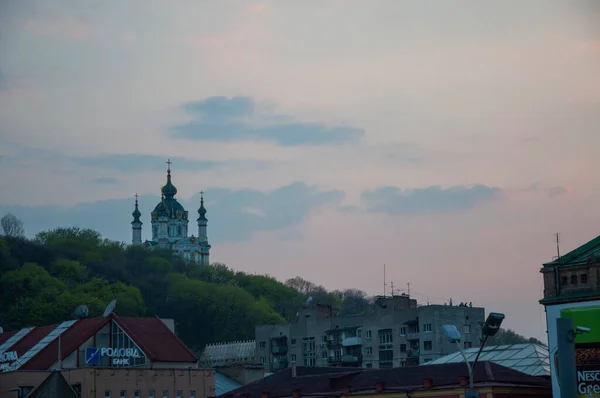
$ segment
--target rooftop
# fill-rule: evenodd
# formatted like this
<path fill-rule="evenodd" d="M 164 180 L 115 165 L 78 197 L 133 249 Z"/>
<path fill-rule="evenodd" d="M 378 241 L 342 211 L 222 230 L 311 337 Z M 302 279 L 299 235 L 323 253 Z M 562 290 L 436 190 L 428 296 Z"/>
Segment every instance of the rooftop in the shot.
<path fill-rule="evenodd" d="M 0 349 L 4 352 L 16 351 L 19 359 L 11 365 L 16 370 L 47 370 L 57 361 L 59 346 L 58 336 L 60 336 L 60 352 L 61 358 L 66 358 L 110 322 L 114 321 L 139 347 L 149 359 L 155 362 L 197 362 L 197 358 L 158 317 L 145 318 L 127 317 L 120 317 L 111 312 L 108 316 L 67 321 L 59 325 L 52 325 L 21 329 L 20 331 L 0 334 Z"/>
<path fill-rule="evenodd" d="M 206 346 L 200 358 L 200 362 L 207 365 L 214 366 L 229 364 L 234 363 L 238 364 L 245 363 L 255 363 L 256 345 L 255 340 L 249 340 L 245 341 L 238 341 L 234 342 L 210 344 Z"/>
<path fill-rule="evenodd" d="M 484 361 L 489 361 L 524 373 L 533 376 L 550 376 L 549 352 L 547 347 L 531 343 L 529 344 L 522 344 L 491 346 L 484 347 L 480 356 L 479 360 Z M 465 362 L 460 352 L 456 352 L 437 359 L 421 366 L 428 366 L 440 364 Z M 467 358 L 470 362 L 475 360 L 479 348 L 472 348 L 464 351 Z"/>
<path fill-rule="evenodd" d="M 349 390 L 345 395 L 362 392 L 374 392 L 378 383 L 384 391 L 397 393 L 401 392 L 425 390 L 431 388 L 455 388 L 459 386 L 459 379 L 467 376 L 467 369 L 464 363 L 448 363 L 437 365 L 382 369 L 338 368 L 316 368 L 300 367 L 285 369 L 270 376 L 246 385 L 220 396 L 225 398 L 248 397 L 261 397 L 264 392 L 268 393 L 270 398 L 287 397 L 292 396 L 292 391 L 300 390 L 302 396 L 326 396 L 339 395 L 345 390 Z M 479 362 L 474 372 L 474 383 L 475 387 L 488 386 L 501 386 L 538 388 L 550 391 L 550 381 L 544 378 L 536 377 L 490 362 Z M 433 387 L 424 387 L 424 380 L 429 380 Z"/>
<path fill-rule="evenodd" d="M 544 267 L 548 267 L 563 266 L 585 264 L 591 261 L 600 261 L 600 235 L 585 244 L 550 262 L 543 264 Z"/>

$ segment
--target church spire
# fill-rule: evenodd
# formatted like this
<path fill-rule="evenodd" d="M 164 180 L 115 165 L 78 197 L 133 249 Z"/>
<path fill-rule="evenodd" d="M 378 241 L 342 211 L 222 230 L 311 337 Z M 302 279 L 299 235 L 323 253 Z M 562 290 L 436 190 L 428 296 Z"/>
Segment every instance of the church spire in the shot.
<path fill-rule="evenodd" d="M 206 214 L 207 212 L 204 206 L 203 190 L 200 193 L 201 196 L 200 207 L 198 210 L 199 216 L 197 220 L 198 226 L 198 238 L 201 243 L 208 243 L 207 232 L 207 221 Z"/>
<path fill-rule="evenodd" d="M 139 196 L 136 192 L 135 197 L 135 206 L 134 210 L 132 214 L 133 218 L 132 225 L 132 245 L 142 245 L 141 235 L 143 222 L 140 220 L 141 214 L 138 207 L 138 198 Z"/>
<path fill-rule="evenodd" d="M 177 193 L 177 191 L 176 187 L 172 184 L 171 177 L 171 169 L 170 167 L 172 163 L 169 158 L 167 162 L 168 167 L 167 172 L 167 183 L 162 187 L 161 191 L 164 196 L 168 199 L 170 199 L 174 197 Z"/>

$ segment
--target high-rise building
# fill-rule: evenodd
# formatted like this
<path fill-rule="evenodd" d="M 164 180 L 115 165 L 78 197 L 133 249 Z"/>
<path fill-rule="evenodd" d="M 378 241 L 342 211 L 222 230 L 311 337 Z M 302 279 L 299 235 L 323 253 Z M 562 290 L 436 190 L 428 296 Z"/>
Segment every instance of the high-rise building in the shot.
<path fill-rule="evenodd" d="M 265 365 L 268 371 L 274 372 L 293 365 L 304 366 L 340 366 L 374 368 L 385 368 L 411 366 L 429 362 L 445 355 L 458 351 L 458 347 L 447 340 L 442 330 L 442 325 L 455 324 L 463 335 L 463 348 L 480 347 L 481 328 L 485 318 L 485 310 L 466 303 L 455 305 L 431 305 L 419 306 L 415 300 L 405 294 L 391 297 L 380 297 L 375 301 L 373 313 L 342 316 L 336 315 L 330 307 L 319 305 L 315 308 L 299 311 L 294 323 L 280 325 L 258 325 L 255 331 L 257 360 Z"/>

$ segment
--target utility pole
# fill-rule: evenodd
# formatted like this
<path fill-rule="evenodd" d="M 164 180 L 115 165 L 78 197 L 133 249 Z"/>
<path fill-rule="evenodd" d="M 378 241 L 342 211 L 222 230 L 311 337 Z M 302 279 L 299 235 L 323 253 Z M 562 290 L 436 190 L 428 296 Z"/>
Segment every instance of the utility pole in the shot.
<path fill-rule="evenodd" d="M 557 324 L 558 365 L 557 369 L 559 389 L 561 398 L 571 398 L 577 396 L 576 370 L 575 347 L 574 340 L 575 336 L 572 318 L 557 318 Z"/>

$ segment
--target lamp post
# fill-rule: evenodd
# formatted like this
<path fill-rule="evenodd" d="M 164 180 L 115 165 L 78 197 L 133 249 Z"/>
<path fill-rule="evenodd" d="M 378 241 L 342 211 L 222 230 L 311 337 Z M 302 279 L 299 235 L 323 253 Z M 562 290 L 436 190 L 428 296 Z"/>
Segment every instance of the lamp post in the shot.
<path fill-rule="evenodd" d="M 502 323 L 505 317 L 505 315 L 501 313 L 490 313 L 486 320 L 482 329 L 482 336 L 481 344 L 473 365 L 470 364 L 460 343 L 462 338 L 461 334 L 455 325 L 443 325 L 443 331 L 446 337 L 451 343 L 456 343 L 468 369 L 469 375 L 469 389 L 465 393 L 465 398 L 475 398 L 479 396 L 478 392 L 473 388 L 473 371 L 484 346 L 488 338 L 495 335 L 499 330 Z"/>

